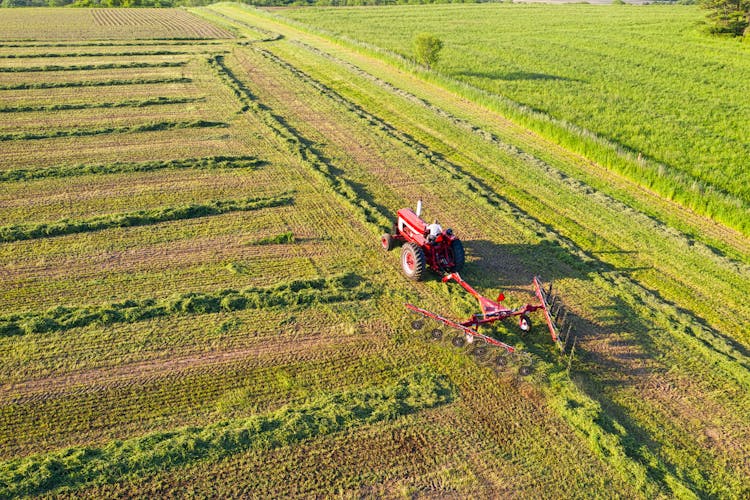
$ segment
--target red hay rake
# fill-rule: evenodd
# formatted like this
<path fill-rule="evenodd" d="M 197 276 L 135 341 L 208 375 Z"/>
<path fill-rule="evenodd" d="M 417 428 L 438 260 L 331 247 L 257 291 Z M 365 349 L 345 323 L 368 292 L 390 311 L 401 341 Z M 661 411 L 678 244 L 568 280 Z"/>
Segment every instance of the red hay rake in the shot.
<path fill-rule="evenodd" d="M 442 323 L 450 327 L 461 331 L 466 337 L 467 342 L 472 342 L 477 338 L 489 344 L 503 348 L 512 353 L 515 352 L 515 348 L 492 337 L 479 333 L 479 326 L 504 320 L 511 317 L 519 317 L 519 327 L 524 333 L 531 330 L 531 321 L 528 314 L 536 311 L 541 310 L 552 339 L 558 346 L 562 352 L 566 352 L 572 339 L 572 326 L 568 324 L 564 334 L 560 333 L 565 322 L 567 314 L 558 298 L 552 295 L 552 284 L 545 290 L 538 277 L 534 277 L 533 282 L 538 304 L 527 304 L 514 309 L 505 308 L 501 303 L 504 299 L 502 292 L 495 301 L 483 296 L 462 279 L 458 273 L 454 272 L 444 276 L 441 281 L 447 282 L 451 280 L 455 281 L 478 300 L 482 312 L 471 316 L 467 321 L 457 322 L 409 303 L 405 304 L 407 308 L 414 312 Z"/>

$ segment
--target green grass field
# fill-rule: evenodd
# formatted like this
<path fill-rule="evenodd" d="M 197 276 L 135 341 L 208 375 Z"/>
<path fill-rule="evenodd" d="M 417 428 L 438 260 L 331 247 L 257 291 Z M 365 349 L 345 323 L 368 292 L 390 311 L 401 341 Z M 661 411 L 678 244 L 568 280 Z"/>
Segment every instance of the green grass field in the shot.
<path fill-rule="evenodd" d="M 286 10 L 280 14 L 336 36 L 363 42 L 407 58 L 412 57 L 412 40 L 416 32 L 428 31 L 443 39 L 446 45 L 435 71 L 450 80 L 460 93 L 476 97 L 484 104 L 518 116 L 527 125 L 584 154 L 589 154 L 667 197 L 747 232 L 750 206 L 750 127 L 750 104 L 747 99 L 747 77 L 750 73 L 750 46 L 737 41 L 710 37 L 702 32 L 704 13 L 696 6 L 615 6 L 561 5 L 553 6 L 485 4 L 479 5 L 403 6 L 366 9 L 348 8 L 321 8 Z M 629 163 L 610 158 L 611 150 L 619 150 L 632 159 Z M 595 146 L 606 140 L 610 147 Z M 544 114 L 534 119 L 534 109 Z M 513 102 L 526 107 L 516 110 Z"/>
<path fill-rule="evenodd" d="M 501 497 L 744 498 L 749 494 L 750 328 L 750 243 L 746 236 L 642 185 L 644 179 L 621 174 L 532 125 L 515 106 L 503 115 L 492 98 L 467 98 L 449 67 L 460 59 L 446 49 L 439 77 L 419 71 L 383 52 L 238 4 L 219 4 L 187 11 L 65 10 L 54 29 L 47 21 L 57 10 L 14 9 L 9 19 L 30 29 L 0 33 L 0 462 L 0 497 L 106 498 L 115 496 L 330 497 Z M 405 301 L 460 319 L 477 309 L 461 289 L 436 278 L 413 284 L 400 275 L 399 252 L 384 253 L 378 238 L 398 210 L 422 197 L 427 216 L 454 228 L 468 249 L 464 278 L 490 297 L 503 289 L 512 308 L 532 300 L 531 276 L 553 279 L 577 333 L 574 356 L 561 358 L 537 314 L 533 332 L 523 337 L 513 321 L 484 329 L 523 353 L 515 356 L 474 343 L 454 348 L 450 330 L 437 342 L 431 332 L 437 324 L 414 331 Z M 400 8 L 332 11 L 349 17 L 339 28 L 357 26 L 356 17 L 398 13 Z M 552 5 L 507 11 L 551 16 Z M 323 10 L 284 11 L 283 16 L 320 16 Z M 652 144 L 627 146 L 655 158 Z M 413 9 L 429 23 L 432 9 Z"/>

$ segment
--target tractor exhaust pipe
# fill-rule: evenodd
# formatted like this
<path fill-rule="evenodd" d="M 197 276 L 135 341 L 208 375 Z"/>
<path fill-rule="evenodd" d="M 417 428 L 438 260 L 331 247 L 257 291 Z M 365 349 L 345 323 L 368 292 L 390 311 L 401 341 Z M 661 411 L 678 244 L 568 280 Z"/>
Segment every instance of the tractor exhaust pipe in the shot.
<path fill-rule="evenodd" d="M 422 202 L 421 198 L 420 198 L 417 203 L 416 212 L 417 217 L 419 217 L 421 216 L 422 208 Z"/>

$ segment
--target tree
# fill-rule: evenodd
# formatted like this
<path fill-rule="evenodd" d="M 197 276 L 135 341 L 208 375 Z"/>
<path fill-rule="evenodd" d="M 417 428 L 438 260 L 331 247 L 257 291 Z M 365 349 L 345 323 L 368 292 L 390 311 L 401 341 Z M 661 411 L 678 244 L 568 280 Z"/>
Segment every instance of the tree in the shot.
<path fill-rule="evenodd" d="M 424 65 L 429 69 L 438 62 L 440 52 L 444 45 L 441 39 L 429 33 L 419 33 L 414 39 L 413 45 L 415 58 L 418 63 Z"/>
<path fill-rule="evenodd" d="M 703 7 L 709 10 L 709 18 L 713 23 L 710 29 L 713 33 L 727 33 L 735 36 L 750 35 L 750 0 L 703 0 Z"/>

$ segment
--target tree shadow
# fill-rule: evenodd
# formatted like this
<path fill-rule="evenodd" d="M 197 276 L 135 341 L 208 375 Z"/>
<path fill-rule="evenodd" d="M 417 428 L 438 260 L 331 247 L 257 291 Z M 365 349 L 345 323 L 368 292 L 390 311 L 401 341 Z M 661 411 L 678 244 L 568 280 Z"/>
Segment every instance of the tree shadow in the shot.
<path fill-rule="evenodd" d="M 478 78 L 490 80 L 515 81 L 568 81 L 573 82 L 586 83 L 584 80 L 542 73 L 519 71 L 506 72 L 470 71 L 457 72 L 457 76 L 461 77 Z"/>

